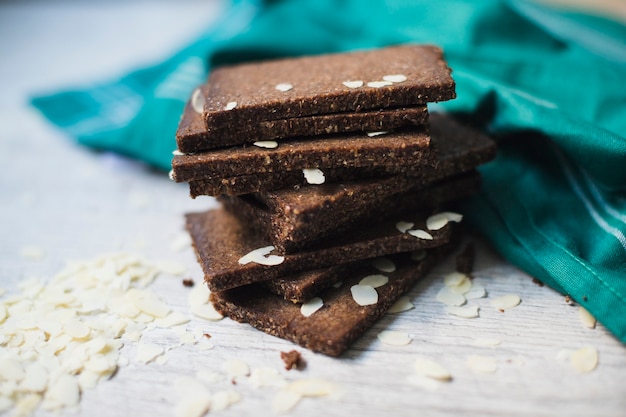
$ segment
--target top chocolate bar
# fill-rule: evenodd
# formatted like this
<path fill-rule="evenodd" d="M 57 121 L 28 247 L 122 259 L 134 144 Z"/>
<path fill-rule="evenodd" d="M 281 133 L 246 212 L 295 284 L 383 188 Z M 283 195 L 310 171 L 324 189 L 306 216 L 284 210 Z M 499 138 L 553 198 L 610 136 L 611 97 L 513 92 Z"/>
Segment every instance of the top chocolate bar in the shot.
<path fill-rule="evenodd" d="M 226 128 L 263 120 L 275 120 L 322 114 L 329 114 L 421 105 L 430 102 L 449 100 L 455 97 L 455 85 L 441 50 L 435 46 L 415 45 L 405 45 L 374 50 L 284 59 L 220 67 L 214 70 L 209 77 L 204 102 L 204 115 L 207 131 Z"/>

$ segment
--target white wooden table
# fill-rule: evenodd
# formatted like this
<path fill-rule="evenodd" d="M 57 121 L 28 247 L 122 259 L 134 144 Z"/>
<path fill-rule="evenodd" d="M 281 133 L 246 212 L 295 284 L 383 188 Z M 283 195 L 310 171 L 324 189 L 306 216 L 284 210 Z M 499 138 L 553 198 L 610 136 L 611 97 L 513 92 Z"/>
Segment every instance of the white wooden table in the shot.
<path fill-rule="evenodd" d="M 577 308 L 566 304 L 562 295 L 533 283 L 529 277 L 500 258 L 479 239 L 475 281 L 485 285 L 491 297 L 509 293 L 519 294 L 523 303 L 503 314 L 489 304 L 490 297 L 473 302 L 481 307 L 479 319 L 464 319 L 448 315 L 435 299 L 443 275 L 454 268 L 451 262 L 440 265 L 409 294 L 416 308 L 399 315 L 384 317 L 339 360 L 300 349 L 308 365 L 304 371 L 284 371 L 279 354 L 297 346 L 226 319 L 215 323 L 193 318 L 188 328 L 201 328 L 212 335 L 213 350 L 202 351 L 192 344 L 169 351 L 167 364 L 131 364 L 120 369 L 114 377 L 82 395 L 78 416 L 169 416 L 177 399 L 172 387 L 177 376 L 194 374 L 199 368 L 219 372 L 225 359 L 241 358 L 252 368 L 267 366 L 280 370 L 289 380 L 315 376 L 336 382 L 343 393 L 337 398 L 304 399 L 291 413 L 302 416 L 390 415 L 465 416 L 626 416 L 626 349 L 600 325 L 590 330 L 580 323 Z M 216 203 L 210 198 L 189 199 L 186 186 L 172 183 L 164 173 L 152 171 L 141 164 L 106 153 L 96 153 L 78 146 L 42 119 L 27 103 L 27 97 L 34 93 L 106 78 L 164 57 L 191 39 L 219 11 L 219 3 L 180 2 L 146 3 L 3 3 L 0 7 L 0 167 L 0 287 L 16 292 L 18 283 L 29 277 L 51 277 L 70 259 L 92 259 L 104 253 L 120 251 L 140 254 L 150 259 L 172 259 L 186 264 L 189 276 L 200 282 L 202 274 L 191 249 L 175 252 L 170 249 L 171 241 L 182 232 L 184 212 L 204 210 Z M 243 399 L 220 414 L 227 416 L 272 415 L 271 404 L 276 388 L 256 389 L 244 381 L 234 386 L 227 381 L 213 383 L 210 390 L 234 389 Z M 432 358 L 452 372 L 453 380 L 432 390 L 407 383 L 417 356 Z M 599 352 L 599 366 L 592 372 L 583 375 L 556 358 L 563 349 L 572 350 L 593 345 Z M 179 278 L 159 277 L 151 289 L 178 310 L 188 313 L 187 292 Z M 382 329 L 404 330 L 414 337 L 410 344 L 402 347 L 386 346 L 375 338 Z M 498 369 L 494 374 L 475 373 L 465 365 L 469 354 L 495 357 Z M 43 259 L 35 261 L 20 256 L 21 248 L 32 244 L 46 251 Z M 165 346 L 174 345 L 170 333 L 156 331 L 144 337 Z M 494 338 L 502 342 L 496 347 L 475 347 L 475 339 Z M 121 354 L 132 358 L 137 348 L 128 341 Z"/>

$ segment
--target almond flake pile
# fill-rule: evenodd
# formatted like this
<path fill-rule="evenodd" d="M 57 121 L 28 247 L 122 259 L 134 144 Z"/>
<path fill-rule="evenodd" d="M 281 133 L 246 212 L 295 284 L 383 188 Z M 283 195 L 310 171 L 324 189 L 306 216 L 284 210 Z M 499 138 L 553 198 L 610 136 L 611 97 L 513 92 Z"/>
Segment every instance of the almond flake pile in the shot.
<path fill-rule="evenodd" d="M 128 364 L 128 359 L 119 355 L 124 341 L 138 341 L 146 329 L 183 324 L 190 320 L 181 313 L 174 311 L 155 294 L 145 288 L 160 273 L 182 273 L 185 269 L 172 262 L 149 263 L 137 256 L 120 254 L 103 256 L 91 261 L 72 263 L 46 283 L 33 279 L 19 284 L 20 294 L 4 295 L 0 303 L 0 345 L 2 349 L 0 356 L 0 404 L 3 410 L 13 409 L 13 416 L 27 416 L 39 408 L 48 411 L 60 411 L 66 408 L 77 408 L 82 391 L 93 388 L 102 380 L 110 378 L 120 366 Z M 151 344 L 138 344 L 136 360 L 139 364 L 156 360 L 164 354 L 164 347 Z"/>

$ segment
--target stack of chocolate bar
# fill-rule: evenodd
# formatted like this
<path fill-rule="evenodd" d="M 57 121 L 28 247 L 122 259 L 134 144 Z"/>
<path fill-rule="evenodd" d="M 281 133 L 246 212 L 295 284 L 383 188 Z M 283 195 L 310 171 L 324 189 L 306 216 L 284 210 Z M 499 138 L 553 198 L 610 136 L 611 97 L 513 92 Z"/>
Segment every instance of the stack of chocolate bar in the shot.
<path fill-rule="evenodd" d="M 177 134 L 178 150 L 173 160 L 172 179 L 189 183 L 192 198 L 201 195 L 217 196 L 223 208 L 187 215 L 187 226 L 216 309 L 227 316 L 319 352 L 338 357 L 438 260 L 451 250 L 460 216 L 448 208 L 448 204 L 475 193 L 480 185 L 476 167 L 496 155 L 493 141 L 443 115 L 428 115 L 427 103 L 455 98 L 455 86 L 440 49 L 430 46 L 407 45 L 368 51 L 278 60 L 221 67 L 213 71 L 207 83 L 195 91 L 187 104 Z"/>

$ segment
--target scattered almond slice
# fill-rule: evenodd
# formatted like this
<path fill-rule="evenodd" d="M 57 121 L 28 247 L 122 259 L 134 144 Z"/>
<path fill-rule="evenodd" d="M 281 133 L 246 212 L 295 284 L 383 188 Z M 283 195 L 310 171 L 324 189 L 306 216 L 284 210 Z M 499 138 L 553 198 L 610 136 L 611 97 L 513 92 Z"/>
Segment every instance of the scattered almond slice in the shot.
<path fill-rule="evenodd" d="M 414 223 L 402 221 L 396 223 L 396 227 L 401 233 L 405 233 L 414 226 Z"/>
<path fill-rule="evenodd" d="M 414 368 L 416 372 L 420 375 L 428 377 L 434 379 L 442 381 L 450 381 L 452 377 L 448 370 L 439 364 L 429 359 L 425 358 L 417 358 L 414 364 Z"/>
<path fill-rule="evenodd" d="M 227 375 L 228 379 L 232 380 L 237 378 L 246 377 L 250 375 L 250 369 L 247 363 L 242 360 L 238 359 L 229 359 L 224 362 L 224 369 Z"/>
<path fill-rule="evenodd" d="M 285 413 L 293 409 L 298 403 L 302 399 L 302 395 L 299 393 L 284 389 L 279 391 L 278 391 L 273 400 L 272 407 L 275 413 Z"/>
<path fill-rule="evenodd" d="M 388 81 L 394 83 L 399 83 L 403 82 L 407 80 L 406 76 L 402 74 L 393 74 L 391 75 L 386 75 L 382 77 L 384 81 Z"/>
<path fill-rule="evenodd" d="M 209 409 L 211 404 L 211 395 L 207 388 L 200 381 L 190 377 L 181 377 L 176 380 L 174 386 L 176 392 L 179 399 L 174 408 L 174 417 L 201 417 L 205 415 Z"/>
<path fill-rule="evenodd" d="M 447 216 L 443 213 L 439 213 L 431 216 L 427 218 L 426 223 L 427 228 L 430 230 L 439 230 L 446 226 L 448 224 L 448 220 Z"/>
<path fill-rule="evenodd" d="M 77 406 L 80 398 L 80 389 L 77 380 L 72 376 L 63 373 L 54 383 L 51 383 L 46 393 L 46 401 L 53 401 L 65 407 Z"/>
<path fill-rule="evenodd" d="M 217 392 L 212 396 L 212 400 L 210 408 L 211 412 L 217 412 L 222 411 L 228 408 L 232 405 L 240 401 L 242 397 L 239 393 L 231 390 L 223 390 Z"/>
<path fill-rule="evenodd" d="M 460 285 L 467 279 L 467 275 L 459 272 L 453 272 L 444 276 L 444 285 L 447 287 L 454 287 Z"/>
<path fill-rule="evenodd" d="M 378 270 L 382 272 L 390 273 L 395 271 L 396 270 L 396 266 L 394 262 L 390 259 L 385 257 L 377 257 L 379 258 L 375 258 L 372 262 L 372 266 Z"/>
<path fill-rule="evenodd" d="M 378 333 L 377 338 L 383 343 L 387 345 L 400 346 L 408 345 L 412 340 L 408 334 L 404 332 L 393 331 L 389 330 L 385 330 Z"/>
<path fill-rule="evenodd" d="M 487 293 L 485 288 L 472 282 L 471 287 L 467 293 L 463 294 L 467 300 L 479 299 L 482 298 L 486 297 Z"/>
<path fill-rule="evenodd" d="M 313 298 L 302 304 L 301 308 L 300 309 L 302 315 L 306 317 L 310 316 L 321 308 L 324 304 L 322 299 L 318 297 L 313 297 Z"/>
<path fill-rule="evenodd" d="M 286 92 L 292 89 L 293 89 L 293 85 L 288 83 L 280 83 L 275 86 L 275 88 L 278 90 L 282 92 Z"/>
<path fill-rule="evenodd" d="M 41 248 L 37 246 L 31 245 L 27 246 L 25 246 L 21 248 L 20 253 L 23 258 L 30 260 L 40 260 L 44 258 L 45 256 L 45 251 Z"/>
<path fill-rule="evenodd" d="M 380 287 L 388 283 L 389 279 L 387 276 L 379 274 L 375 274 L 373 275 L 369 275 L 363 278 L 359 281 L 359 285 L 364 286 L 370 286 L 374 288 Z"/>
<path fill-rule="evenodd" d="M 465 294 L 470 290 L 472 286 L 472 282 L 469 277 L 465 274 L 457 272 L 453 272 L 444 276 L 444 285 L 448 288 L 453 292 L 460 294 Z"/>
<path fill-rule="evenodd" d="M 175 156 L 182 156 L 186 154 L 177 149 L 176 148 L 173 152 L 172 150 L 172 155 Z"/>
<path fill-rule="evenodd" d="M 579 317 L 581 321 L 582 324 L 586 327 L 591 329 L 595 328 L 596 324 L 596 320 L 586 309 L 581 306 L 579 306 Z"/>
<path fill-rule="evenodd" d="M 407 233 L 418 238 L 425 240 L 433 240 L 433 236 L 429 233 L 423 230 L 419 229 L 412 229 L 414 230 L 409 230 Z"/>
<path fill-rule="evenodd" d="M 164 317 L 170 313 L 171 309 L 167 304 L 162 301 L 153 293 L 149 291 L 143 290 L 132 289 L 127 292 L 127 296 L 138 309 L 147 314 L 153 317 Z"/>
<path fill-rule="evenodd" d="M 276 248 L 273 246 L 266 246 L 254 250 L 245 255 L 238 260 L 239 264 L 245 265 L 251 262 L 263 265 L 270 266 L 278 265 L 284 261 L 284 257 L 276 255 L 270 255 L 268 254 Z"/>
<path fill-rule="evenodd" d="M 303 379 L 300 379 L 289 384 L 286 388 L 289 391 L 297 393 L 304 397 L 317 397 L 326 396 L 332 393 L 335 388 L 335 384 L 329 381 L 319 378 L 307 378 Z"/>
<path fill-rule="evenodd" d="M 368 285 L 357 285 L 359 284 L 351 286 L 351 293 L 353 298 L 355 302 L 361 306 L 364 306 L 376 304 L 378 301 L 378 294 L 376 290 L 372 287 Z"/>
<path fill-rule="evenodd" d="M 463 216 L 460 214 L 452 212 L 442 212 L 431 216 L 427 219 L 426 223 L 428 230 L 439 230 L 447 225 L 450 221 L 458 223 L 462 221 Z"/>
<path fill-rule="evenodd" d="M 452 315 L 464 318 L 474 318 L 479 317 L 479 310 L 478 306 L 446 306 L 446 312 Z"/>
<path fill-rule="evenodd" d="M 364 84 L 365 83 L 361 80 L 356 80 L 352 81 L 346 81 L 342 82 L 343 85 L 347 87 L 352 89 L 362 87 Z"/>
<path fill-rule="evenodd" d="M 249 380 L 252 385 L 258 388 L 263 387 L 274 387 L 281 388 L 287 385 L 287 382 L 283 376 L 279 372 L 272 368 L 266 367 L 262 367 L 260 368 L 256 368 L 252 370 Z"/>
<path fill-rule="evenodd" d="M 49 375 L 48 371 L 44 365 L 39 362 L 35 362 L 30 365 L 25 371 L 25 375 L 23 379 L 19 385 L 19 389 L 21 390 L 33 392 L 44 392 L 47 387 L 49 379 Z"/>
<path fill-rule="evenodd" d="M 177 311 L 171 311 L 167 316 L 160 318 L 155 319 L 155 324 L 157 327 L 168 328 L 188 323 L 191 319 L 189 317 Z"/>
<path fill-rule="evenodd" d="M 209 302 L 210 292 L 206 285 L 195 285 L 191 290 L 188 295 L 187 301 L 190 306 L 196 306 L 205 304 Z"/>
<path fill-rule="evenodd" d="M 253 145 L 262 148 L 273 149 L 278 147 L 278 142 L 276 141 L 266 140 L 268 141 L 257 141 L 253 143 Z"/>
<path fill-rule="evenodd" d="M 571 353 L 570 360 L 571 365 L 578 371 L 583 373 L 587 373 L 593 371 L 597 367 L 598 361 L 598 354 L 597 350 L 593 347 L 584 347 Z"/>
<path fill-rule="evenodd" d="M 407 296 L 401 296 L 389 309 L 386 313 L 393 314 L 398 313 L 410 310 L 414 308 L 415 307 L 410 301 L 409 297 Z"/>
<path fill-rule="evenodd" d="M 175 177 L 174 170 L 171 170 L 168 172 L 168 176 L 170 180 L 174 181 L 175 179 Z"/>
<path fill-rule="evenodd" d="M 373 82 L 368 82 L 367 85 L 369 87 L 375 88 L 379 88 L 392 85 L 393 83 L 390 81 L 371 81 Z"/>
<path fill-rule="evenodd" d="M 366 132 L 367 136 L 370 137 L 374 137 L 384 135 L 390 132 L 386 131 L 369 131 L 371 132 Z"/>
<path fill-rule="evenodd" d="M 162 260 L 157 263 L 157 267 L 160 272 L 177 276 L 179 276 L 185 273 L 187 269 L 185 265 L 180 262 L 176 261 L 168 260 Z"/>
<path fill-rule="evenodd" d="M 192 243 L 190 235 L 186 232 L 182 232 L 173 239 L 170 244 L 170 249 L 174 252 L 179 252 L 185 249 L 192 247 Z"/>
<path fill-rule="evenodd" d="M 223 319 L 223 315 L 216 310 L 211 303 L 207 303 L 202 305 L 197 305 L 191 306 L 191 312 L 196 316 L 207 320 L 214 321 L 218 321 Z"/>
<path fill-rule="evenodd" d="M 229 102 L 225 105 L 224 110 L 229 111 L 237 107 L 237 102 L 233 101 L 231 102 Z"/>
<path fill-rule="evenodd" d="M 139 343 L 137 347 L 136 361 L 140 363 L 146 364 L 151 362 L 164 353 L 164 348 L 158 345 L 150 343 Z"/>
<path fill-rule="evenodd" d="M 483 373 L 495 373 L 497 369 L 497 364 L 495 359 L 491 357 L 476 355 L 470 355 L 467 359 L 466 363 L 469 369 L 476 372 Z"/>
<path fill-rule="evenodd" d="M 437 301 L 441 302 L 449 306 L 461 306 L 465 304 L 466 300 L 464 296 L 451 290 L 448 287 L 444 286 L 439 291 L 436 296 Z"/>
<path fill-rule="evenodd" d="M 509 294 L 507 295 L 500 296 L 491 300 L 492 306 L 500 310 L 505 310 L 513 308 L 519 305 L 521 301 L 520 296 L 513 294 Z"/>
<path fill-rule="evenodd" d="M 205 99 L 200 88 L 198 88 L 194 90 L 194 91 L 191 98 L 191 104 L 194 111 L 200 114 L 202 114 L 204 110 Z"/>
<path fill-rule="evenodd" d="M 325 182 L 325 178 L 324 173 L 319 169 L 315 168 L 309 169 L 307 168 L 302 170 L 304 176 L 307 183 L 310 184 L 317 185 L 322 184 Z"/>

